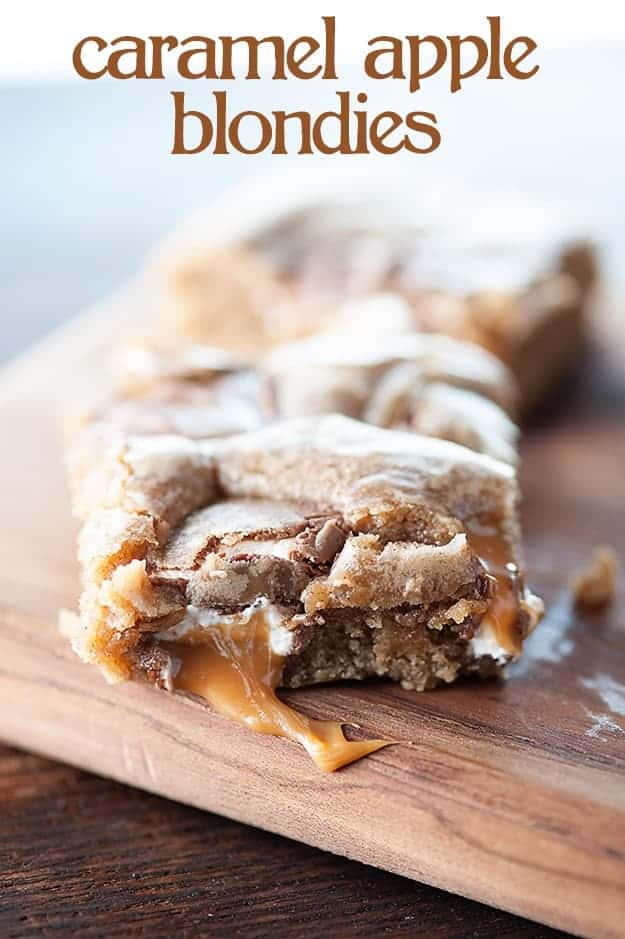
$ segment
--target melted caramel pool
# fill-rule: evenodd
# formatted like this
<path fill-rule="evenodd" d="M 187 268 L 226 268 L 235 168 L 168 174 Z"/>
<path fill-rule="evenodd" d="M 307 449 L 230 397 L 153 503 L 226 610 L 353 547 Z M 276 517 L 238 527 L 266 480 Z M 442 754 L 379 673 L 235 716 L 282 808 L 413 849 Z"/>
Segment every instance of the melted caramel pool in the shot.
<path fill-rule="evenodd" d="M 168 643 L 171 654 L 182 663 L 174 681 L 175 688 L 201 696 L 221 714 L 258 732 L 284 737 L 300 743 L 320 769 L 331 772 L 387 745 L 389 741 L 379 740 L 347 741 L 340 722 L 325 720 L 315 720 L 297 712 L 278 697 L 276 692 L 283 670 L 284 658 L 271 649 L 269 625 L 261 608 L 242 623 L 228 622 L 202 631 L 201 641 L 194 644 Z"/>
<path fill-rule="evenodd" d="M 495 594 L 491 601 L 488 609 L 481 621 L 480 628 L 490 628 L 500 646 L 513 655 L 519 655 L 522 647 L 522 634 L 519 628 L 519 574 L 517 564 L 513 561 L 510 547 L 502 537 L 495 532 L 485 528 L 470 533 L 470 544 L 488 572 L 495 579 Z"/>

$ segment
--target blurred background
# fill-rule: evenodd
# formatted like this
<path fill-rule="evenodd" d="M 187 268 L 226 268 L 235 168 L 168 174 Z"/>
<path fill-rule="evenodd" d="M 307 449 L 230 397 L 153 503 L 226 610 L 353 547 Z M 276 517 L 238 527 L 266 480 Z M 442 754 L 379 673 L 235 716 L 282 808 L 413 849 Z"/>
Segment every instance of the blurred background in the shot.
<path fill-rule="evenodd" d="M 320 16 L 336 13 L 339 82 L 191 82 L 189 104 L 210 109 L 210 91 L 226 85 L 233 109 L 301 106 L 318 110 L 333 106 L 336 89 L 367 90 L 371 111 L 389 106 L 401 112 L 416 107 L 437 112 L 443 145 L 433 155 L 382 158 L 390 174 L 399 160 L 408 161 L 415 188 L 502 189 L 572 209 L 600 242 L 611 289 L 617 293 L 624 284 L 625 210 L 625 133 L 622 122 L 622 94 L 625 81 L 625 15 L 612 0 L 593 2 L 532 2 L 497 4 L 461 0 L 417 5 L 391 0 L 383 5 L 360 4 L 357 18 L 346 6 L 336 10 L 315 0 L 304 6 L 271 0 L 261 5 L 235 0 L 220 8 L 195 0 L 122 3 L 27 2 L 2 8 L 0 36 L 0 109 L 3 131 L 0 165 L 3 195 L 0 216 L 0 307 L 4 327 L 0 334 L 0 359 L 7 359 L 132 276 L 149 250 L 174 225 L 232 183 L 287 158 L 266 156 L 170 156 L 172 123 L 170 91 L 185 87 L 175 76 L 161 81 L 82 81 L 71 70 L 71 50 L 79 38 L 96 33 L 110 38 L 122 34 L 229 35 L 320 34 Z M 469 80 L 459 94 L 450 95 L 444 81 L 431 80 L 411 99 L 401 82 L 366 82 L 360 66 L 367 38 L 379 34 L 486 32 L 486 15 L 501 14 L 505 35 L 530 34 L 540 45 L 534 56 L 541 70 L 531 81 L 488 82 L 481 75 Z M 363 160 L 375 157 L 298 157 L 296 162 Z"/>

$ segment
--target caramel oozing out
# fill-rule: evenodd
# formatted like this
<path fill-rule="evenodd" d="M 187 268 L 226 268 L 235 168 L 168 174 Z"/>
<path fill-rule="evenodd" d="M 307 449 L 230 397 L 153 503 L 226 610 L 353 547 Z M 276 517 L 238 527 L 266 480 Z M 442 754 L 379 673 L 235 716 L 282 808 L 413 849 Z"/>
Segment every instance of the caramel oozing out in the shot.
<path fill-rule="evenodd" d="M 486 626 L 491 628 L 499 645 L 514 655 L 519 655 L 522 647 L 522 634 L 519 628 L 519 574 L 517 565 L 512 559 L 510 547 L 502 537 L 493 530 L 487 528 L 471 532 L 469 538 L 471 546 L 482 562 L 489 574 L 495 579 L 496 587 L 495 595 L 490 602 L 489 608 L 482 619 L 481 626 Z"/>
<path fill-rule="evenodd" d="M 320 769 L 331 772 L 389 744 L 388 740 L 347 741 L 340 722 L 311 719 L 290 707 L 275 694 L 283 673 L 284 657 L 271 650 L 270 629 L 263 609 L 239 623 L 229 621 L 189 636 L 187 642 L 168 643 L 168 648 L 181 665 L 173 683 L 175 688 L 201 696 L 221 714 L 258 732 L 284 737 L 300 743 Z M 480 625 L 491 628 L 498 644 L 515 656 L 521 651 L 522 635 L 519 626 L 519 573 L 508 543 L 492 528 L 486 527 L 470 531 L 471 546 L 495 581 L 496 591 Z"/>
<path fill-rule="evenodd" d="M 285 737 L 302 744 L 320 770 L 331 772 L 387 745 L 391 741 L 379 740 L 347 741 L 340 722 L 325 720 L 314 720 L 299 713 L 278 698 L 275 691 L 281 678 L 285 658 L 271 650 L 269 627 L 261 609 L 241 625 L 229 623 L 203 631 L 200 644 L 168 643 L 168 649 L 182 663 L 174 681 L 175 688 L 199 695 L 220 713 L 261 733 Z"/>

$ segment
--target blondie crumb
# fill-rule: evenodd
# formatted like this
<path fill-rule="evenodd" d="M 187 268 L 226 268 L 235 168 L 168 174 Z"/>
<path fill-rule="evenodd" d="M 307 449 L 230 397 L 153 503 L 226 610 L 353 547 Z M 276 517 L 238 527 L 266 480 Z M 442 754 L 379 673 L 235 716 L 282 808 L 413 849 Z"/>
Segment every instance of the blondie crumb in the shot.
<path fill-rule="evenodd" d="M 600 546 L 595 548 L 592 556 L 587 566 L 575 574 L 571 584 L 576 608 L 592 610 L 603 608 L 613 601 L 616 589 L 618 569 L 618 559 L 613 547 Z"/>

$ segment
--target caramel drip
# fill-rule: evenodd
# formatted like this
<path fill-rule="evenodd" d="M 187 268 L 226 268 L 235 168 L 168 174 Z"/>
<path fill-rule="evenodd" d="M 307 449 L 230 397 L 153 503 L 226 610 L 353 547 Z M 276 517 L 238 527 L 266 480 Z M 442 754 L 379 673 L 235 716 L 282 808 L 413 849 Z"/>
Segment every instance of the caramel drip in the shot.
<path fill-rule="evenodd" d="M 315 720 L 298 713 L 278 698 L 275 692 L 282 675 L 284 658 L 271 650 L 269 629 L 263 611 L 259 610 L 246 621 L 239 624 L 226 623 L 202 631 L 201 644 L 169 643 L 168 648 L 182 664 L 174 680 L 175 688 L 199 695 L 211 704 L 219 713 L 260 733 L 285 737 L 302 744 L 318 767 L 325 771 L 331 772 L 387 745 L 389 741 L 380 740 L 348 741 L 344 735 L 341 723 L 327 720 Z"/>
<path fill-rule="evenodd" d="M 491 627 L 498 644 L 512 654 L 517 655 L 521 652 L 522 642 L 522 633 L 519 627 L 519 573 L 517 565 L 512 559 L 511 549 L 507 542 L 492 529 L 485 528 L 478 530 L 473 530 L 469 535 L 470 544 L 488 572 L 495 579 L 495 594 L 491 601 L 488 609 L 481 621 L 481 626 Z"/>

